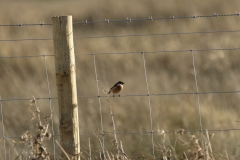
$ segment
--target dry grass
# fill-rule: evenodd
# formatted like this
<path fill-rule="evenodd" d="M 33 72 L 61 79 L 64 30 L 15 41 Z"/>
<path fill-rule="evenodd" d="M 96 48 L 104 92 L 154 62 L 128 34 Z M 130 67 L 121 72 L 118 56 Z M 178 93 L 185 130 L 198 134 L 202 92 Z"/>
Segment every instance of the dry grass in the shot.
<path fill-rule="evenodd" d="M 30 103 L 29 108 L 29 113 L 30 113 L 32 117 L 29 121 L 27 125 L 27 130 L 21 135 L 19 140 L 15 141 L 17 140 L 12 139 L 13 147 L 9 149 L 9 153 L 13 149 L 17 155 L 18 156 L 13 159 L 19 160 L 23 160 L 27 159 L 38 160 L 44 159 L 45 160 L 50 160 L 50 154 L 48 150 L 44 144 L 44 140 L 47 139 L 51 139 L 52 135 L 48 130 L 49 126 L 49 120 L 51 116 L 46 116 L 42 121 L 40 114 L 40 110 L 35 99 L 35 98 L 32 99 Z M 8 156 L 10 160 L 10 153 Z"/>
<path fill-rule="evenodd" d="M 50 16 L 61 15 L 73 15 L 73 21 L 91 20 L 136 18 L 149 16 L 158 17 L 166 17 L 179 15 L 210 15 L 214 13 L 234 13 L 238 11 L 239 1 L 235 0 L 230 2 L 221 0 L 212 0 L 207 2 L 199 1 L 157 1 L 152 0 L 146 1 L 114 1 L 104 0 L 102 1 L 46 1 L 1 1 L 0 22 L 5 24 L 51 22 Z M 231 33 L 202 34 L 114 38 L 88 39 L 74 39 L 75 54 L 107 52 L 151 51 L 160 50 L 178 50 L 212 48 L 239 48 L 239 32 Z M 219 17 L 217 18 L 182 19 L 170 21 L 150 21 L 138 23 L 117 23 L 74 26 L 74 37 L 110 35 L 143 34 L 223 30 L 239 30 L 239 17 Z M 191 53 L 157 53 L 145 55 L 147 73 L 150 93 L 196 92 Z M 0 94 L 2 99 L 15 98 L 28 98 L 34 95 L 38 97 L 47 97 L 48 93 L 43 57 L 38 58 L 16 59 L 0 59 Z M 194 52 L 199 92 L 240 90 L 239 79 L 240 79 L 239 64 L 240 57 L 238 51 L 210 51 L 208 52 Z M 126 84 L 122 95 L 135 94 L 147 94 L 142 57 L 141 54 L 113 55 L 96 55 L 96 63 L 101 96 L 105 95 L 105 91 L 117 81 L 123 80 Z M 167 131 L 182 128 L 186 130 L 199 130 L 199 118 L 197 108 L 197 95 L 178 95 L 174 96 L 161 96 L 151 97 L 153 131 L 162 130 Z M 149 109 L 147 97 L 116 97 L 111 99 L 111 112 L 108 99 L 101 99 L 104 131 L 113 131 L 112 124 L 112 115 L 114 115 L 116 132 L 143 132 L 150 131 Z M 239 94 L 202 94 L 200 100 L 203 129 L 214 129 L 239 128 Z M 89 137 L 93 156 L 99 157 L 100 145 L 98 137 L 89 135 L 100 129 L 100 112 L 97 98 L 79 98 L 80 133 L 88 136 L 81 136 L 81 150 L 89 146 Z M 125 155 L 132 158 L 139 156 L 143 159 L 147 158 L 151 159 L 152 151 L 151 135 L 140 134 L 134 135 L 126 135 L 118 134 L 118 143 L 114 148 L 111 142 L 115 139 L 114 135 L 104 135 L 105 148 L 111 158 L 117 154 L 116 146 L 120 146 L 121 140 Z M 179 160 L 185 152 L 187 159 L 191 159 L 189 154 L 200 155 L 194 149 L 195 144 L 191 134 L 166 133 L 163 135 L 154 135 L 155 146 L 158 157 L 177 156 Z M 27 101 L 2 101 L 5 129 L 5 135 L 10 136 L 19 136 L 27 130 L 21 125 L 28 122 L 31 116 L 26 115 L 27 107 Z M 239 130 L 229 132 L 214 132 L 215 136 L 210 141 L 215 159 L 236 159 L 240 156 L 239 147 Z M 1 56 L 13 56 L 47 54 L 53 54 L 52 41 L 22 41 L 18 42 L 0 42 L 0 48 Z M 77 69 L 78 96 L 92 96 L 97 94 L 93 60 L 92 56 L 76 55 Z M 52 38 L 52 26 L 43 27 L 1 27 L 0 39 L 39 38 Z M 56 97 L 54 57 L 46 57 L 49 75 L 51 97 Z M 59 134 L 58 114 L 57 101 L 52 99 L 54 127 L 55 135 Z M 42 115 L 49 115 L 49 100 L 38 101 Z M 207 138 L 203 138 L 204 144 L 199 145 L 204 155 L 210 154 Z M 46 145 L 49 153 L 53 153 L 52 144 L 50 140 Z M 7 138 L 7 150 L 13 148 L 13 143 Z M 3 141 L 0 140 L 0 155 L 3 155 Z M 83 157 L 88 158 L 87 154 L 83 152 Z M 188 145 L 179 140 L 183 138 Z M 2 133 L 2 127 L 0 127 L 0 137 Z M 200 134 L 195 135 L 199 140 Z M 20 154 L 12 153 L 15 157 Z M 55 153 L 59 153 L 59 147 Z M 164 145 L 163 136 L 166 140 Z M 189 153 L 189 149 L 194 150 Z"/>
<path fill-rule="evenodd" d="M 112 140 L 112 147 L 111 151 L 104 147 L 104 142 L 102 141 L 105 135 L 101 130 L 97 130 L 94 134 L 99 143 L 102 148 L 95 151 L 91 150 L 90 137 L 89 140 L 89 147 L 84 146 L 81 150 L 81 154 L 75 156 L 80 156 L 84 159 L 99 160 L 97 159 L 118 160 L 143 159 L 179 160 L 201 160 L 228 159 L 228 154 L 226 150 L 226 155 L 221 155 L 223 154 L 213 152 L 211 142 L 213 138 L 214 134 L 209 135 L 208 131 L 206 131 L 206 134 L 202 133 L 201 138 L 193 134 L 185 133 L 185 129 L 181 129 L 174 131 L 175 139 L 173 143 L 171 141 L 168 137 L 167 133 L 163 130 L 158 130 L 156 136 L 160 137 L 160 142 L 153 142 L 154 146 L 154 156 L 148 153 L 142 152 L 139 148 L 142 142 L 142 138 L 138 146 L 130 157 L 125 151 L 124 152 L 122 141 L 117 139 L 118 135 L 114 134 L 114 140 Z M 18 155 L 13 159 L 20 160 L 25 160 L 29 159 L 38 160 L 50 160 L 50 154 L 47 150 L 46 143 L 46 139 L 51 139 L 52 135 L 49 131 L 49 121 L 52 115 L 44 117 L 44 122 L 41 118 L 41 112 L 38 106 L 35 97 L 30 102 L 28 110 L 32 117 L 26 125 L 28 129 L 21 135 L 19 140 L 11 139 L 13 146 L 12 148 L 9 148 L 9 153 L 8 157 L 10 160 L 10 152 L 14 151 Z M 65 153 L 61 156 L 56 154 L 56 159 L 65 159 L 72 160 L 76 157 L 68 154 L 56 140 L 58 147 Z M 111 125 L 114 132 L 115 133 L 116 128 L 114 118 L 112 111 L 111 102 L 108 96 L 108 101 L 110 109 L 112 119 L 112 123 Z M 178 143 L 184 148 L 181 153 L 176 151 L 177 143 Z M 0 159 L 4 159 L 1 156 Z"/>

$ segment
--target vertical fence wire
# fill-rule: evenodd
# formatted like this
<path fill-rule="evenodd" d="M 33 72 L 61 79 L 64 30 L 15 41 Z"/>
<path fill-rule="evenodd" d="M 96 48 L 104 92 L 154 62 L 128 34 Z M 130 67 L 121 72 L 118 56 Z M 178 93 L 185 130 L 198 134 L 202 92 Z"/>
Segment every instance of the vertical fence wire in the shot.
<path fill-rule="evenodd" d="M 2 126 L 3 142 L 4 152 L 4 159 L 6 160 L 7 159 L 6 156 L 6 138 L 5 133 L 4 120 L 2 107 L 1 96 L 0 97 L 0 110 L 1 114 Z"/>
<path fill-rule="evenodd" d="M 154 143 L 153 131 L 152 116 L 151 100 L 150 97 L 149 88 L 147 74 L 145 60 L 144 52 L 142 52 L 142 55 L 144 67 L 145 78 L 146 82 L 147 91 L 148 97 L 147 95 L 148 99 L 149 112 L 151 113 L 149 113 L 150 119 L 150 126 L 152 138 L 152 149 L 154 160 L 155 158 Z"/>
<path fill-rule="evenodd" d="M 115 124 L 114 117 L 111 104 L 110 99 L 109 97 L 109 104 L 112 121 L 112 123 L 114 134 L 114 138 L 116 142 L 117 143 L 118 143 L 116 133 L 116 128 Z"/>
<path fill-rule="evenodd" d="M 51 125 L 53 142 L 51 143 L 53 143 L 54 155 L 54 159 L 56 159 L 56 155 L 55 140 L 54 128 L 53 115 L 53 110 L 51 96 L 50 87 L 49 80 L 48 69 L 46 61 L 46 58 L 44 54 L 43 55 L 45 68 L 46 78 L 48 89 L 49 104 L 50 110 L 51 116 L 50 114 Z"/>
<path fill-rule="evenodd" d="M 92 158 L 91 151 L 91 147 L 90 138 L 88 138 L 89 148 L 89 158 L 90 156 L 89 160 L 93 160 L 92 159 L 91 156 Z"/>
<path fill-rule="evenodd" d="M 99 88 L 98 77 L 97 73 L 96 60 L 94 52 L 92 55 L 93 55 L 94 65 L 95 74 L 97 89 L 98 94 L 98 98 L 100 113 L 100 117 L 101 129 L 102 139 L 102 143 L 101 145 L 103 153 L 104 159 L 106 159 L 105 152 L 104 147 L 105 149 L 104 144 L 104 135 L 103 126 L 102 111 L 101 101 Z"/>
<path fill-rule="evenodd" d="M 202 135 L 203 137 L 202 133 L 203 135 L 202 130 L 203 132 L 202 128 L 202 124 L 201 111 L 200 100 L 198 86 L 197 78 L 196 69 L 195 63 L 194 54 L 193 50 L 191 50 L 192 57 L 192 61 L 194 72 L 195 83 L 196 87 L 197 99 L 198 111 L 199 117 L 200 131 L 201 138 L 202 144 L 203 146 L 203 140 Z"/>

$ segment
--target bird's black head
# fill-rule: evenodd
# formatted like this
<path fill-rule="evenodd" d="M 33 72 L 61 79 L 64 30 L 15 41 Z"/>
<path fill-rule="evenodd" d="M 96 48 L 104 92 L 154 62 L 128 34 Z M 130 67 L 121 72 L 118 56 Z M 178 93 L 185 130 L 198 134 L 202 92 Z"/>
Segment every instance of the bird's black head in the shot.
<path fill-rule="evenodd" d="M 122 85 L 125 84 L 124 82 L 120 81 L 117 83 Z"/>

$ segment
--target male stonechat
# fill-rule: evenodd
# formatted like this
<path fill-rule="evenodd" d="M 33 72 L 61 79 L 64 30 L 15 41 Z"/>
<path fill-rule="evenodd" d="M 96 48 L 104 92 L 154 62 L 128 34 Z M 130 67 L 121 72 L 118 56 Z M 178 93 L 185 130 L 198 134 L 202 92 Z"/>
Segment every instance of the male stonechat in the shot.
<path fill-rule="evenodd" d="M 119 94 L 123 89 L 123 84 L 126 84 L 124 82 L 120 81 L 118 82 L 109 90 L 108 94 L 110 94 L 112 91 L 113 95 L 114 97 L 114 94 Z"/>

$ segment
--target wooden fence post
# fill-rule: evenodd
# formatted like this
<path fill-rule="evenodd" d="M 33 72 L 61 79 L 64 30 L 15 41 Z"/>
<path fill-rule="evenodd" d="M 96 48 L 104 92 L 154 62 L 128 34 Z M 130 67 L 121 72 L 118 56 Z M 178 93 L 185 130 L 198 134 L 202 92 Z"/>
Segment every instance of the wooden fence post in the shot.
<path fill-rule="evenodd" d="M 59 110 L 60 132 L 60 141 L 63 148 L 69 155 L 74 156 L 74 159 L 80 160 L 80 138 L 79 134 L 78 111 L 77 93 L 76 84 L 75 59 L 74 50 L 73 35 L 72 20 L 72 16 L 58 16 L 52 17 L 53 27 L 53 38 L 55 61 L 56 79 Z M 63 153 L 61 157 L 64 157 Z"/>

